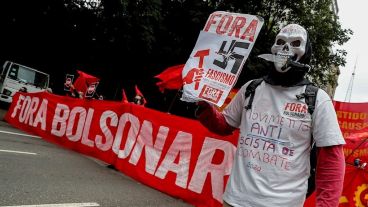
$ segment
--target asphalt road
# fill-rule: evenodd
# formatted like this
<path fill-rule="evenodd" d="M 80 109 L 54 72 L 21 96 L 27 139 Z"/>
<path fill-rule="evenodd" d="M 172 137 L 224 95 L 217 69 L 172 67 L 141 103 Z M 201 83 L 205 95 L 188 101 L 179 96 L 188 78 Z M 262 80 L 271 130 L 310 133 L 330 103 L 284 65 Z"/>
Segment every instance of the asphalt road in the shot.
<path fill-rule="evenodd" d="M 104 163 L 78 153 L 68 150 L 47 142 L 39 138 L 27 136 L 24 132 L 17 130 L 1 120 L 6 111 L 0 108 L 0 206 L 18 206 L 50 204 L 61 204 L 59 205 L 44 205 L 48 207 L 60 206 L 69 207 L 96 206 L 117 207 L 156 207 L 191 206 L 180 200 L 169 196 L 156 190 L 146 186 L 110 168 Z M 13 134 L 20 133 L 25 135 Z"/>

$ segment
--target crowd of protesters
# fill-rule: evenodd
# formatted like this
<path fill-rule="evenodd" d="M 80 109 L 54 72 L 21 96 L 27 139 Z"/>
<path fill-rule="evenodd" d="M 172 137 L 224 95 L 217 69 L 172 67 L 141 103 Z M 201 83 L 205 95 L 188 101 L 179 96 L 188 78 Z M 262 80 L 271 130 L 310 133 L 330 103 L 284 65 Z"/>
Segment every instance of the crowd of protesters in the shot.
<path fill-rule="evenodd" d="M 84 81 L 83 85 L 87 86 L 82 88 L 80 87 L 76 87 L 75 85 L 80 83 L 76 83 L 78 79 L 73 83 L 72 79 L 67 76 L 67 77 L 64 83 L 64 89 L 65 95 L 70 97 L 82 99 L 87 99 L 104 100 L 104 96 L 101 94 L 97 94 L 96 90 L 98 83 L 99 82 L 90 83 L 87 81 L 85 77 L 94 77 L 80 71 L 77 72 L 80 74 L 80 77 L 85 76 L 83 80 Z M 123 89 L 122 91 L 123 95 L 122 93 L 123 98 L 122 102 L 127 103 L 131 103 L 139 105 L 144 106 L 147 102 L 142 93 L 138 88 L 136 84 L 135 89 L 135 95 L 134 100 L 130 102 L 127 98 Z M 94 79 L 98 80 L 97 78 Z"/>

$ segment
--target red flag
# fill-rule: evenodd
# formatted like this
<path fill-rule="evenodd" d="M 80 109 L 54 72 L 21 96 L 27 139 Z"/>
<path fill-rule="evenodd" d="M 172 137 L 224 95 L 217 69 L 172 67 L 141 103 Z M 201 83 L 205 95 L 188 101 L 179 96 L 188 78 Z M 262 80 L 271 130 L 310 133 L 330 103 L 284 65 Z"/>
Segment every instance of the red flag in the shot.
<path fill-rule="evenodd" d="M 183 84 L 182 79 L 182 71 L 185 65 L 186 64 L 180 64 L 182 65 L 178 65 L 170 67 L 166 69 L 161 73 L 155 76 L 157 78 L 161 80 L 161 81 L 156 83 L 156 84 L 159 88 L 160 91 L 163 92 L 165 88 L 166 89 L 175 89 L 177 90 L 181 88 Z"/>
<path fill-rule="evenodd" d="M 140 104 L 144 106 L 147 102 L 143 95 L 137 86 L 136 84 L 135 86 L 135 90 L 136 96 L 140 96 L 143 100 L 142 104 Z"/>
<path fill-rule="evenodd" d="M 129 103 L 129 102 L 124 89 L 122 89 L 122 102 L 125 103 Z"/>
<path fill-rule="evenodd" d="M 93 83 L 99 82 L 100 79 L 91 75 L 88 74 L 78 70 L 77 71 L 79 75 L 79 76 L 74 83 L 74 86 L 77 91 L 82 91 L 80 92 L 86 93 L 88 86 Z"/>

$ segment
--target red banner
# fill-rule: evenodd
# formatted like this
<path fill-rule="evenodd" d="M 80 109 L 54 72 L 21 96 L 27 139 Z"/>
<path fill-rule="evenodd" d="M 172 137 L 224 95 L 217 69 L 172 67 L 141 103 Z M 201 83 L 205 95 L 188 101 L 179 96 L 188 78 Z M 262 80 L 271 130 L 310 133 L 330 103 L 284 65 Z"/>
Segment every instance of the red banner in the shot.
<path fill-rule="evenodd" d="M 23 130 L 40 136 L 44 139 L 59 145 L 96 158 L 113 165 L 121 172 L 145 184 L 168 194 L 182 199 L 196 206 L 222 206 L 222 195 L 230 172 L 234 154 L 237 135 L 226 137 L 221 137 L 209 132 L 196 121 L 175 116 L 131 104 L 116 102 L 76 99 L 42 92 L 33 94 L 17 93 L 13 98 L 13 102 L 5 118 L 9 123 Z"/>
<path fill-rule="evenodd" d="M 356 133 L 368 127 L 368 103 L 351 103 L 341 102 L 335 101 L 334 104 L 338 119 L 341 131 L 343 132 L 344 137 L 348 137 L 351 134 Z"/>
<path fill-rule="evenodd" d="M 210 133 L 196 121 L 175 116 L 127 103 L 77 99 L 42 92 L 33 94 L 17 93 L 13 98 L 13 102 L 5 118 L 11 124 L 21 129 L 40 136 L 44 139 L 62 146 L 96 158 L 113 165 L 121 172 L 147 185 L 197 206 L 221 206 L 223 193 L 231 168 L 238 135 L 223 137 Z M 340 207 L 361 207 L 368 206 L 368 179 L 366 166 L 368 161 L 368 131 L 367 122 L 368 104 L 359 104 L 335 102 L 336 110 L 340 126 L 345 135 L 351 134 L 346 140 L 347 144 L 344 148 L 347 164 L 344 188 L 340 201 Z M 305 206 L 315 206 L 314 195 L 306 202 Z"/>
<path fill-rule="evenodd" d="M 344 145 L 344 152 L 346 161 L 346 165 L 343 191 L 340 199 L 340 203 L 339 207 L 364 207 L 368 206 L 368 172 L 365 166 L 368 161 L 368 103 L 348 103 L 335 101 L 334 104 L 339 124 L 346 141 L 346 145 Z M 312 195 L 306 202 L 304 206 L 307 207 L 315 207 L 315 195 Z M 359 158 L 359 162 L 356 167 L 354 164 Z"/>
<path fill-rule="evenodd" d="M 368 130 L 366 129 L 358 133 L 356 133 L 345 139 L 347 144 L 344 147 L 344 152 L 346 159 L 346 165 L 344 185 L 344 189 L 342 195 L 340 199 L 340 207 L 364 207 L 368 206 L 368 166 L 366 166 L 368 162 Z"/>
<path fill-rule="evenodd" d="M 368 160 L 368 103 L 353 103 L 337 102 L 334 103 L 341 131 L 342 131 L 346 141 L 346 145 L 344 147 L 344 152 L 346 160 L 346 165 L 344 187 L 342 195 L 340 199 L 340 207 L 364 207 L 368 206 L 368 172 L 366 167 Z"/>

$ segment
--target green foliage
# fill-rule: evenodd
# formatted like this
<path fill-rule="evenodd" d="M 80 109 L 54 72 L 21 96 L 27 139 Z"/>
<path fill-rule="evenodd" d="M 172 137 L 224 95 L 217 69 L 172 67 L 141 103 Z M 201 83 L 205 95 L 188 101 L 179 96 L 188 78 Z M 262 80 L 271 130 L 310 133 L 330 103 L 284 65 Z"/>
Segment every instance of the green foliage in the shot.
<path fill-rule="evenodd" d="M 338 50 L 332 54 L 332 47 L 338 45 L 342 45 L 349 40 L 352 31 L 348 29 L 343 29 L 340 24 L 337 17 L 331 9 L 332 0 L 283 0 L 269 1 L 263 0 L 259 1 L 253 0 L 247 1 L 235 0 L 233 1 L 222 1 L 218 5 L 219 9 L 224 10 L 258 15 L 263 17 L 265 21 L 262 29 L 252 52 L 253 56 L 251 55 L 247 63 L 248 77 L 254 78 L 254 76 L 258 76 L 265 73 L 265 65 L 255 59 L 255 54 L 269 53 L 275 37 L 280 28 L 290 23 L 296 23 L 302 25 L 307 29 L 310 36 L 313 49 L 311 77 L 315 81 L 320 85 L 325 85 L 329 84 L 336 85 L 336 81 L 333 77 L 335 67 L 344 66 L 345 62 L 346 51 L 342 50 Z"/>
<path fill-rule="evenodd" d="M 9 31 L 1 42 L 3 51 L 8 51 L 8 56 L 1 57 L 14 60 L 23 59 L 52 69 L 57 63 L 62 68 L 73 70 L 81 68 L 106 79 L 123 82 L 130 80 L 135 82 L 142 81 L 152 81 L 152 77 L 169 66 L 185 63 L 196 42 L 199 33 L 211 13 L 218 10 L 258 15 L 264 18 L 265 22 L 254 47 L 243 70 L 239 83 L 243 83 L 247 80 L 264 75 L 267 71 L 269 64 L 255 57 L 259 54 L 269 53 L 275 37 L 280 27 L 289 23 L 297 23 L 303 25 L 309 32 L 313 45 L 312 74 L 313 79 L 322 84 L 337 82 L 331 76 L 332 69 L 331 65 L 342 67 L 345 63 L 346 50 L 338 50 L 332 54 L 331 47 L 335 45 L 341 45 L 348 41 L 353 31 L 341 28 L 338 17 L 330 10 L 331 0 L 197 0 L 88 0 L 42 0 L 38 1 L 6 0 L 2 3 L 0 21 L 3 31 Z M 39 47 L 41 53 L 20 52 L 15 48 L 34 48 Z M 116 76 L 119 70 L 129 70 L 130 76 Z M 50 73 L 60 74 L 63 72 L 55 72 L 50 69 Z M 22 35 L 27 30 L 27 36 Z"/>

